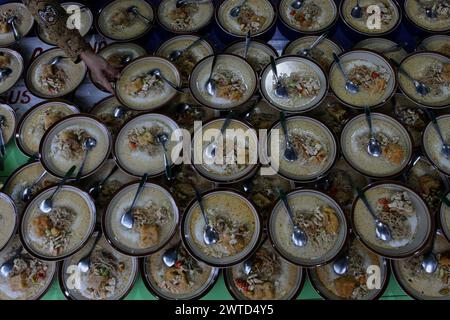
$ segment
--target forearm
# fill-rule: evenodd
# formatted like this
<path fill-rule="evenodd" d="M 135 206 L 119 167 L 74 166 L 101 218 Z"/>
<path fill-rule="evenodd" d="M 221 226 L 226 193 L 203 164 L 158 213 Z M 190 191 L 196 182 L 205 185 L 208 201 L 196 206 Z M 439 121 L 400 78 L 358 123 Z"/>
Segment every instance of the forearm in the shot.
<path fill-rule="evenodd" d="M 41 28 L 46 29 L 50 39 L 66 52 L 66 53 L 72 60 L 77 61 L 81 58 L 80 55 L 83 51 L 91 50 L 90 45 L 86 42 L 77 29 L 70 29 L 66 26 L 68 15 L 58 2 L 57 0 L 22 0 L 23 2 L 28 8 Z"/>

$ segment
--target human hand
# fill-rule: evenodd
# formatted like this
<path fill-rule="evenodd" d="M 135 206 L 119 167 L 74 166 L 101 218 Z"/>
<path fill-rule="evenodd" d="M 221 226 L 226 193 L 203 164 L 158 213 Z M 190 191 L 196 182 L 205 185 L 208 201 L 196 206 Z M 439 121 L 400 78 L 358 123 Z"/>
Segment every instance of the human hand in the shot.
<path fill-rule="evenodd" d="M 111 93 L 114 94 L 114 90 L 111 84 L 111 82 L 117 79 L 119 75 L 119 71 L 115 68 L 110 65 L 104 58 L 99 55 L 95 54 L 92 50 L 87 50 L 80 53 L 80 58 L 85 62 L 91 73 L 92 81 L 98 84 Z"/>

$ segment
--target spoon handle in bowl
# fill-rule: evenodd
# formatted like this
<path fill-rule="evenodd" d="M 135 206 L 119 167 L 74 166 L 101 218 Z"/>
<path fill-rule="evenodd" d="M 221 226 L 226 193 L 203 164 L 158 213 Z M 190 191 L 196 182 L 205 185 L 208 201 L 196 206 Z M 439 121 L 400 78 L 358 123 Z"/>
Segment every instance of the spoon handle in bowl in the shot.
<path fill-rule="evenodd" d="M 358 195 L 366 207 L 369 212 L 376 221 L 378 221 L 379 220 L 375 213 L 367 198 L 362 190 L 358 188 L 356 188 Z"/>
<path fill-rule="evenodd" d="M 200 192 L 197 188 L 193 186 L 193 187 L 195 191 L 197 201 L 199 204 L 200 210 L 203 216 L 205 223 L 206 226 L 210 225 L 209 224 L 209 220 L 206 214 L 206 212 L 204 206 L 203 200 Z"/>
<path fill-rule="evenodd" d="M 372 120 L 371 112 L 369 107 L 364 107 L 366 118 L 369 128 L 370 137 L 373 138 L 374 136 Z"/>
<path fill-rule="evenodd" d="M 441 141 L 443 145 L 447 145 L 446 144 L 445 140 L 441 131 L 435 115 L 434 112 L 426 108 L 422 108 L 426 111 L 425 112 L 430 119 L 433 125 L 433 126 L 438 134 Z"/>
<path fill-rule="evenodd" d="M 71 167 L 64 176 L 60 183 L 58 185 L 56 189 L 53 193 L 50 198 L 53 199 L 54 197 L 60 190 L 69 178 L 72 176 L 76 169 L 76 167 L 75 165 Z"/>
<path fill-rule="evenodd" d="M 336 64 L 347 82 L 348 80 L 349 82 L 349 78 L 347 73 L 344 69 L 341 60 L 335 52 L 333 52 L 333 58 Z"/>
<path fill-rule="evenodd" d="M 249 30 L 246 36 L 245 41 L 245 45 L 243 58 L 246 59 L 247 59 L 248 53 L 250 47 L 251 41 L 251 31 Z"/>
<path fill-rule="evenodd" d="M 322 34 L 310 45 L 308 49 L 311 50 L 315 48 L 323 39 L 325 39 L 328 34 L 328 31 Z"/>
<path fill-rule="evenodd" d="M 130 211 L 134 208 L 137 201 L 141 193 L 144 188 L 146 181 L 147 183 L 148 178 L 148 174 L 146 172 L 142 177 L 139 184 L 138 188 L 136 192 L 133 200 L 129 210 Z"/>
<path fill-rule="evenodd" d="M 212 79 L 213 74 L 215 69 L 215 66 L 217 62 L 218 58 L 218 54 L 216 54 L 213 56 L 213 60 L 211 66 L 210 75 L 208 80 Z"/>
<path fill-rule="evenodd" d="M 275 59 L 272 55 L 270 58 L 271 68 L 273 73 L 275 77 L 275 79 L 278 83 L 279 81 L 278 75 Z"/>

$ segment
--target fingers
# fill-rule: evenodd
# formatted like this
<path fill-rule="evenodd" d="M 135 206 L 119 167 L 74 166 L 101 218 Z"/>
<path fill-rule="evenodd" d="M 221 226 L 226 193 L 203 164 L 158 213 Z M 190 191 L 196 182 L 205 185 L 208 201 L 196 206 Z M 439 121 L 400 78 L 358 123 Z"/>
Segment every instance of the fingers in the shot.
<path fill-rule="evenodd" d="M 108 64 L 106 68 L 104 68 L 104 72 L 108 77 L 109 79 L 114 80 L 118 79 L 120 74 L 119 70 L 115 68 Z"/>
<path fill-rule="evenodd" d="M 96 82 L 106 90 L 112 94 L 114 94 L 114 90 L 110 82 L 105 75 L 101 72 L 96 72 L 93 76 L 95 82 Z"/>

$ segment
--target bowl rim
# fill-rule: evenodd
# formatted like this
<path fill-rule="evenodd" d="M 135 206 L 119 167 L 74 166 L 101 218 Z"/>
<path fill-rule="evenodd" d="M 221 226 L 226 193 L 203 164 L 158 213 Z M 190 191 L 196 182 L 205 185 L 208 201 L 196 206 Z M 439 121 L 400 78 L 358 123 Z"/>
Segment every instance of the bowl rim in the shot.
<path fill-rule="evenodd" d="M 60 289 L 62 293 L 67 300 L 77 300 L 69 291 L 66 285 L 64 273 L 65 273 L 64 267 L 64 263 L 70 258 L 70 256 L 59 262 L 58 271 L 58 281 Z M 139 263 L 136 257 L 128 257 L 136 264 L 135 271 L 133 274 L 132 279 L 129 286 L 116 300 L 123 300 L 132 290 L 137 280 L 139 272 Z M 95 232 L 101 232 L 101 230 L 94 230 L 89 240 L 90 240 Z M 93 299 L 85 299 L 88 300 L 95 300 Z M 106 242 L 108 245 L 110 243 Z M 113 250 L 115 248 L 110 248 Z M 99 300 L 104 300 L 103 298 Z M 104 235 L 101 236 L 105 237 Z"/>
<path fill-rule="evenodd" d="M 409 249 L 410 253 L 400 254 L 389 254 L 381 253 L 378 249 L 374 249 L 372 245 L 367 243 L 367 242 L 355 226 L 355 220 L 354 222 L 355 213 L 354 215 L 356 203 L 359 199 L 359 195 L 355 197 L 352 203 L 350 218 L 351 226 L 355 236 L 368 250 L 378 255 L 386 258 L 395 260 L 400 259 L 411 257 L 419 254 L 426 248 L 435 229 L 435 220 L 430 212 L 429 207 L 419 194 L 413 190 L 413 189 L 402 182 L 387 179 L 385 180 L 372 182 L 367 185 L 361 189 L 363 193 L 370 189 L 384 185 L 396 185 L 396 186 L 407 190 L 415 195 L 419 201 L 423 203 L 425 210 L 425 214 L 430 220 L 429 229 L 431 230 L 426 235 L 424 241 L 414 249 L 410 250 Z"/>
<path fill-rule="evenodd" d="M 106 8 L 114 2 L 118 2 L 121 0 L 110 0 L 103 5 L 94 16 L 95 17 L 93 25 L 94 25 L 97 32 L 102 36 L 108 39 L 110 39 L 116 42 L 130 42 L 134 41 L 143 37 L 155 27 L 156 27 L 155 14 L 155 12 L 154 8 L 152 4 L 149 0 L 142 0 L 141 2 L 147 3 L 145 4 L 149 6 L 149 7 L 153 17 L 152 16 L 151 24 L 148 24 L 146 29 L 140 34 L 127 39 L 120 39 L 112 37 L 107 36 L 101 29 L 99 25 L 99 21 L 102 13 Z"/>
<path fill-rule="evenodd" d="M 6 194 L 3 190 L 1 191 L 0 192 L 0 198 L 4 198 L 12 207 L 13 208 L 14 220 L 14 225 L 12 231 L 10 235 L 6 240 L 3 246 L 0 246 L 0 252 L 6 248 L 9 245 L 16 234 L 18 229 L 21 218 L 18 211 L 17 206 L 10 195 Z"/>
<path fill-rule="evenodd" d="M 168 59 L 161 55 L 161 48 L 163 48 L 163 46 L 166 46 L 171 43 L 182 39 L 188 37 L 196 37 L 197 39 L 193 41 L 199 40 L 204 44 L 206 44 L 213 53 L 213 55 L 215 51 L 215 47 L 212 42 L 210 38 L 204 37 L 206 38 L 200 39 L 202 35 L 196 32 L 192 32 L 194 33 L 186 33 L 178 34 L 169 38 L 161 43 L 153 52 L 153 56 L 161 57 L 166 59 Z"/>
<path fill-rule="evenodd" d="M 95 202 L 89 194 L 78 187 L 71 183 L 63 184 L 61 191 L 65 189 L 70 189 L 83 197 L 91 208 L 90 212 L 91 220 L 91 225 L 87 231 L 87 235 L 86 240 L 80 242 L 75 250 L 69 253 L 64 254 L 57 256 L 46 256 L 33 250 L 31 245 L 26 241 L 25 242 L 25 237 L 21 229 L 26 222 L 26 219 L 28 216 L 27 212 L 31 205 L 34 199 L 35 199 L 51 189 L 55 189 L 58 187 L 54 185 L 47 187 L 41 190 L 35 195 L 31 201 L 27 203 L 23 210 L 18 231 L 22 245 L 29 254 L 34 257 L 45 261 L 56 262 L 62 261 L 68 257 L 73 255 L 83 248 L 84 246 L 91 237 L 94 231 L 96 223 L 96 211 Z"/>
<path fill-rule="evenodd" d="M 4 110 L 12 116 L 13 120 L 12 133 L 10 138 L 4 142 L 6 148 L 6 144 L 7 144 L 13 139 L 14 139 L 16 129 L 18 124 L 17 115 L 14 109 L 8 104 L 6 104 L 0 103 L 0 110 L 2 109 Z"/>
<path fill-rule="evenodd" d="M 394 117 L 382 112 L 371 112 L 371 114 L 383 117 L 387 117 L 394 121 L 397 124 L 405 131 L 407 141 L 409 141 L 411 148 L 408 156 L 403 167 L 391 174 L 383 176 L 377 176 L 364 172 L 355 166 L 352 161 L 350 161 L 341 148 L 341 153 L 343 157 L 350 166 L 350 167 L 356 171 L 360 174 L 371 179 L 382 180 L 390 180 L 394 178 L 399 176 L 407 170 L 408 170 L 412 160 L 414 156 L 414 146 L 413 141 L 411 135 L 405 126 L 398 120 Z M 340 142 L 342 146 L 342 141 L 344 137 L 343 133 L 345 128 L 358 119 L 364 117 L 364 113 L 360 113 L 355 115 L 348 120 L 345 124 L 339 136 Z"/>
<path fill-rule="evenodd" d="M 213 267 L 208 265 L 211 269 L 212 274 L 208 284 L 204 288 L 199 294 L 184 298 L 185 299 L 171 299 L 168 297 L 161 294 L 152 284 L 149 279 L 150 277 L 148 273 L 147 267 L 148 261 L 151 255 L 149 255 L 139 259 L 139 270 L 142 276 L 142 280 L 147 290 L 155 297 L 160 300 L 196 300 L 200 299 L 205 296 L 210 292 L 217 282 L 219 278 L 221 272 L 221 268 Z M 164 248 L 160 249 L 163 250 Z"/>
<path fill-rule="evenodd" d="M 176 97 L 177 93 L 174 89 L 171 88 L 172 93 L 167 96 L 169 97 L 167 101 L 149 109 L 139 109 L 135 107 L 131 107 L 129 104 L 125 103 L 120 94 L 117 83 L 118 83 L 125 72 L 129 68 L 135 64 L 140 62 L 144 60 L 152 59 L 161 60 L 162 63 L 168 63 L 171 68 L 175 71 L 174 74 L 179 77 L 179 81 L 174 83 L 181 87 L 181 76 L 179 72 L 177 67 L 171 62 L 167 59 L 162 57 L 149 54 L 142 56 L 137 58 L 128 63 L 120 72 L 119 78 L 115 81 L 113 86 L 114 90 L 114 95 L 120 104 L 131 110 L 141 112 L 141 113 L 148 112 L 153 112 L 158 110 L 167 105 Z M 120 0 L 113 0 L 118 1 Z"/>
<path fill-rule="evenodd" d="M 12 55 L 17 58 L 18 61 L 20 66 L 20 70 L 18 74 L 18 79 L 14 82 L 8 87 L 6 87 L 6 89 L 1 91 L 3 95 L 3 93 L 5 93 L 12 88 L 22 79 L 25 72 L 25 65 L 23 57 L 21 53 L 20 52 L 10 48 L 11 47 L 0 47 L 0 51 L 10 53 L 8 54 Z"/>
<path fill-rule="evenodd" d="M 135 120 L 141 117 L 155 116 L 166 118 L 177 125 L 173 129 L 175 130 L 180 128 L 175 120 L 170 116 L 166 114 L 149 111 L 150 112 L 142 112 L 132 117 L 123 123 L 118 129 L 117 133 L 114 138 L 112 142 L 112 148 L 111 153 L 114 160 L 119 168 L 127 174 L 136 178 L 140 178 L 143 176 L 131 172 L 131 171 L 124 167 L 124 166 L 119 159 L 120 158 L 117 153 L 116 145 L 118 141 L 121 132 L 130 122 Z M 151 175 L 149 175 L 149 179 L 158 177 L 166 174 L 163 168 L 162 171 Z M 176 164 L 171 161 L 171 169 Z"/>
<path fill-rule="evenodd" d="M 436 35 L 440 34 L 444 34 L 450 31 L 450 28 L 442 30 L 436 30 L 428 29 L 425 27 L 421 26 L 414 21 L 410 16 L 407 9 L 407 4 L 409 0 L 404 0 L 403 7 L 404 14 L 409 22 L 414 26 L 422 31 L 424 31 L 431 34 Z"/>
<path fill-rule="evenodd" d="M 384 270 L 384 276 L 382 281 L 382 285 L 375 295 L 369 299 L 364 300 L 377 300 L 382 297 L 386 290 L 388 286 L 390 281 L 391 271 L 389 259 L 382 256 L 377 255 L 382 261 L 381 266 Z M 313 273 L 315 273 L 317 267 L 312 268 L 307 269 L 308 278 L 313 288 L 323 299 L 328 300 L 332 300 L 337 299 L 330 296 L 328 296 L 318 283 L 315 280 Z M 352 301 L 352 299 L 347 299 L 341 298 L 337 300 L 347 300 Z M 361 244 L 366 250 L 368 249 Z"/>
<path fill-rule="evenodd" d="M 278 169 L 277 174 L 281 176 L 281 177 L 290 181 L 301 184 L 306 184 L 317 181 L 321 179 L 327 175 L 334 167 L 337 161 L 339 160 L 341 152 L 340 141 L 337 136 L 330 127 L 320 120 L 315 117 L 309 115 L 303 114 L 295 114 L 286 116 L 286 123 L 291 119 L 295 120 L 297 119 L 311 121 L 317 124 L 330 133 L 332 145 L 334 141 L 335 154 L 334 158 L 331 162 L 329 168 L 316 176 L 306 179 L 299 179 L 291 177 L 283 173 Z M 271 136 L 271 132 L 275 127 L 279 126 L 281 121 L 277 119 L 268 130 L 267 139 L 267 143 L 269 142 L 269 137 Z M 264 146 L 265 150 L 263 151 L 267 151 L 267 144 Z M 266 158 L 267 154 L 263 156 Z M 268 166 L 272 166 L 269 163 Z"/>
<path fill-rule="evenodd" d="M 409 93 L 404 90 L 402 83 L 401 85 L 400 77 L 397 76 L 398 86 L 402 94 L 409 100 L 415 104 L 419 106 L 423 106 L 427 108 L 439 110 L 445 109 L 449 106 L 450 102 L 445 102 L 439 105 L 431 105 L 427 103 L 421 102 L 417 102 Z M 436 56 L 444 59 L 437 59 L 438 61 L 447 60 L 447 63 L 450 63 L 450 58 L 442 54 L 435 51 L 426 50 L 424 51 L 415 51 L 410 53 L 406 56 L 400 61 L 399 66 L 402 66 L 404 62 L 411 58 L 421 55 L 427 55 Z"/>
<path fill-rule="evenodd" d="M 291 263 L 280 255 L 277 251 L 276 254 L 287 263 L 298 269 L 300 275 L 298 281 L 291 286 L 294 288 L 292 296 L 287 300 L 296 300 L 302 291 L 304 287 L 306 281 L 307 275 L 307 268 L 302 267 Z M 223 270 L 223 277 L 225 285 L 227 290 L 234 300 L 241 300 L 244 298 L 239 296 L 230 288 L 234 287 L 232 273 L 232 267 Z M 271 242 L 267 239 L 268 246 L 271 246 Z M 260 247 L 261 247 L 264 242 L 263 240 Z M 252 300 L 250 299 L 244 299 L 247 300 Z"/>
<path fill-rule="evenodd" d="M 95 16 L 94 18 L 94 13 L 90 8 L 89 6 L 85 5 L 84 6 L 81 2 L 75 1 L 65 1 L 60 3 L 62 5 L 79 5 L 80 8 L 86 8 L 90 12 L 91 22 L 86 34 L 82 37 L 84 37 L 88 36 L 91 31 L 93 30 L 94 26 Z M 50 46 L 56 46 L 57 44 L 47 41 L 47 39 L 44 39 L 43 34 L 42 28 L 36 22 L 36 35 L 39 39 L 41 41 L 46 44 Z"/>
<path fill-rule="evenodd" d="M 429 161 L 431 165 L 435 167 L 440 173 L 446 176 L 450 176 L 450 171 L 446 172 L 432 160 L 432 157 L 426 152 L 425 145 L 425 132 L 430 129 L 428 128 L 434 125 L 432 124 L 431 120 L 425 127 L 422 131 L 421 136 L 420 142 L 421 142 L 420 148 L 422 151 L 423 156 Z M 435 117 L 437 118 L 435 119 L 440 120 L 442 118 L 450 118 L 450 112 L 446 112 Z"/>
<path fill-rule="evenodd" d="M 38 63 L 38 60 L 44 56 L 44 55 L 54 51 L 61 50 L 62 52 L 62 49 L 58 47 L 50 47 L 49 49 L 45 50 L 31 60 L 28 65 L 27 71 L 24 78 L 25 87 L 35 96 L 41 99 L 48 100 L 55 99 L 59 99 L 57 98 L 63 99 L 69 96 L 73 93 L 83 84 L 86 77 L 87 71 L 87 65 L 83 61 L 79 62 L 84 68 L 83 75 L 81 81 L 72 89 L 62 94 L 53 95 L 51 96 L 47 96 L 38 92 L 30 82 L 30 74 L 34 65 Z M 73 64 L 77 65 L 76 63 Z"/>
<path fill-rule="evenodd" d="M 138 58 L 143 57 L 148 55 L 148 53 L 146 49 L 140 45 L 134 42 L 113 42 L 108 44 L 97 52 L 97 54 L 101 56 L 101 53 L 110 48 L 114 46 L 126 45 L 130 45 L 135 46 L 136 50 L 138 47 L 144 51 L 144 55 L 138 57 L 133 59 L 129 62 L 128 61 L 127 65 L 132 62 Z M 92 73 L 90 69 L 88 69 L 88 75 L 91 82 L 95 87 L 101 91 L 110 94 L 112 93 L 108 91 L 100 85 L 100 84 L 93 80 Z M 126 67 L 126 65 L 121 68 L 122 69 Z"/>
<path fill-rule="evenodd" d="M 155 17 L 156 20 L 159 26 L 166 31 L 173 34 L 180 35 L 192 35 L 192 33 L 200 32 L 210 25 L 214 19 L 215 5 L 214 1 L 213 3 L 212 1 L 213 9 L 211 15 L 207 22 L 205 24 L 195 28 L 191 30 L 181 31 L 183 30 L 176 30 L 172 29 L 165 24 L 160 16 L 160 9 L 163 3 L 169 0 L 160 0 L 156 6 Z"/>
<path fill-rule="evenodd" d="M 294 55 L 293 53 L 289 54 L 287 54 L 288 49 L 293 50 L 290 47 L 304 39 L 310 37 L 314 37 L 317 39 L 320 35 L 313 34 L 309 34 L 299 38 L 290 40 L 283 49 L 282 54 L 282 56 L 290 55 Z M 321 41 L 323 41 L 323 43 L 330 43 L 335 46 L 341 51 L 341 53 L 345 51 L 341 44 L 337 42 L 331 38 L 325 38 Z"/>
<path fill-rule="evenodd" d="M 237 38 L 244 38 L 246 37 L 245 33 L 244 35 L 235 34 L 228 30 L 222 25 L 219 12 L 226 1 L 230 1 L 228 0 L 221 0 L 220 3 L 215 4 L 214 17 L 215 21 L 220 30 L 229 36 Z M 277 18 L 278 15 L 277 8 L 273 3 L 271 0 L 262 0 L 268 3 L 272 8 L 273 13 L 273 17 L 272 21 L 265 30 L 256 33 L 252 33 L 252 37 L 260 37 L 270 32 L 271 29 L 275 26 L 278 19 Z"/>
<path fill-rule="evenodd" d="M 227 263 L 219 263 L 207 262 L 203 259 L 188 245 L 185 233 L 183 232 L 184 226 L 187 222 L 187 214 L 193 207 L 197 203 L 197 199 L 192 199 L 184 211 L 182 215 L 181 220 L 179 227 L 180 240 L 181 240 L 184 247 L 189 254 L 195 259 L 203 262 L 211 267 L 224 268 L 230 267 L 238 264 L 246 260 L 260 247 L 263 230 L 263 226 L 262 219 L 252 200 L 246 197 L 246 195 L 239 191 L 235 189 L 227 187 L 220 187 L 215 189 L 214 189 L 203 192 L 200 193 L 202 197 L 208 196 L 209 194 L 225 192 L 227 193 L 231 193 L 237 196 L 247 203 L 247 204 L 251 209 L 254 215 L 255 219 L 255 225 L 260 227 L 258 228 L 261 229 L 257 232 L 255 227 L 255 233 L 259 233 L 255 236 L 257 237 L 255 243 L 246 255 L 237 260 L 233 262 Z"/>
<path fill-rule="evenodd" d="M 261 164 L 258 158 L 256 164 L 250 164 L 247 166 L 252 168 L 248 170 L 248 172 L 240 177 L 238 177 L 226 180 L 220 180 L 213 178 L 201 171 L 198 167 L 203 167 L 203 162 L 200 164 L 195 164 L 193 160 L 195 147 L 194 141 L 196 133 L 195 130 L 192 134 L 191 145 L 191 150 L 190 159 L 191 163 L 189 164 L 193 170 L 203 178 L 213 183 L 218 184 L 230 184 L 240 182 L 250 178 L 257 172 L 261 165 Z M 257 139 L 256 143 L 257 147 L 258 155 L 259 153 L 259 140 L 258 133 L 257 129 L 245 120 L 236 117 L 232 117 L 231 122 L 235 121 L 241 124 L 251 130 L 254 130 L 254 133 Z M 201 130 L 202 129 L 214 122 L 227 119 L 223 116 L 219 115 L 210 119 L 201 126 Z M 202 153 L 202 160 L 203 158 L 203 151 Z"/>
<path fill-rule="evenodd" d="M 300 187 L 293 189 L 285 195 L 288 197 L 291 195 L 305 192 L 317 194 L 322 197 L 323 197 L 333 204 L 341 213 L 341 220 L 345 225 L 345 229 L 343 230 L 344 236 L 341 243 L 335 253 L 329 258 L 325 260 L 313 264 L 309 264 L 301 263 L 284 255 L 279 247 L 275 242 L 273 234 L 270 227 L 273 219 L 274 214 L 273 213 L 278 204 L 282 201 L 278 198 L 276 202 L 272 206 L 269 219 L 267 221 L 267 232 L 270 242 L 277 253 L 286 260 L 291 263 L 298 266 L 306 268 L 316 267 L 325 265 L 334 260 L 341 252 L 345 245 L 349 236 L 350 232 L 350 224 L 346 215 L 342 207 L 333 197 L 329 195 L 325 192 L 313 187 Z"/>
<path fill-rule="evenodd" d="M 66 105 L 70 109 L 76 113 L 73 114 L 80 114 L 81 112 L 80 108 L 72 102 L 62 99 L 56 98 L 42 101 L 34 105 L 27 110 L 21 117 L 19 121 L 14 134 L 17 146 L 23 154 L 31 157 L 39 154 L 39 150 L 36 154 L 32 154 L 27 151 L 22 142 L 22 138 L 21 132 L 25 123 L 29 116 L 40 108 L 46 105 L 57 104 L 62 104 Z"/>
<path fill-rule="evenodd" d="M 59 174 L 52 171 L 44 159 L 44 154 L 43 149 L 47 139 L 50 133 L 58 126 L 68 120 L 72 120 L 75 118 L 85 118 L 95 122 L 98 126 L 99 130 L 104 132 L 109 144 L 108 149 L 103 159 L 96 168 L 84 174 L 82 174 L 80 178 L 83 179 L 88 177 L 96 172 L 109 157 L 111 153 L 112 147 L 112 139 L 111 134 L 105 124 L 96 117 L 90 114 L 84 113 L 75 114 L 69 115 L 61 119 L 48 128 L 45 133 L 41 140 L 39 148 L 39 159 L 42 165 L 47 172 L 58 178 L 63 178 L 64 174 Z"/>
<path fill-rule="evenodd" d="M 249 101 L 255 94 L 258 90 L 259 76 L 250 64 L 246 60 L 239 56 L 231 53 L 220 53 L 216 54 L 214 53 L 211 55 L 209 55 L 198 61 L 194 68 L 189 76 L 188 82 L 187 82 L 190 94 L 196 103 L 197 103 L 201 106 L 211 109 L 222 111 L 227 111 L 235 109 Z M 248 66 L 248 70 L 252 71 L 249 73 L 253 73 L 255 81 L 254 88 L 252 92 L 247 99 L 241 101 L 236 105 L 232 107 L 226 107 L 226 108 L 209 105 L 204 102 L 199 98 L 195 92 L 196 90 L 193 89 L 194 85 L 191 83 L 194 81 L 192 76 L 195 70 L 201 66 L 205 61 L 214 57 L 215 56 L 228 56 L 239 59 Z"/>
<path fill-rule="evenodd" d="M 285 60 L 293 59 L 293 58 L 299 62 L 302 60 L 306 60 L 304 64 L 311 63 L 314 65 L 312 66 L 319 68 L 319 69 L 323 76 L 325 81 L 325 90 L 321 98 L 316 100 L 316 102 L 306 109 L 300 110 L 294 110 L 282 107 L 279 106 L 272 102 L 269 96 L 264 87 L 265 78 L 263 77 L 265 73 L 271 71 L 271 66 L 270 64 L 261 70 L 261 75 L 259 78 L 259 88 L 262 96 L 265 101 L 271 106 L 277 110 L 291 114 L 297 114 L 297 115 L 312 111 L 315 108 L 322 103 L 326 96 L 328 95 L 330 87 L 330 83 L 328 73 L 315 61 L 310 58 L 292 54 L 290 55 L 284 55 L 280 56 L 275 59 L 275 64 L 281 63 Z M 318 75 L 320 73 L 315 73 Z"/>
<path fill-rule="evenodd" d="M 448 229 L 448 226 L 445 225 L 444 220 L 445 219 L 444 216 L 445 212 L 444 207 L 445 209 L 447 207 L 445 203 L 442 200 L 438 209 L 438 213 L 437 211 L 439 225 L 443 236 L 447 239 L 446 240 L 450 242 L 450 233 Z M 450 194 L 450 191 L 447 191 L 444 195 L 447 199 Z"/>
<path fill-rule="evenodd" d="M 397 10 L 398 16 L 397 22 L 393 25 L 393 27 L 383 32 L 377 33 L 372 33 L 364 31 L 361 31 L 357 29 L 350 24 L 345 17 L 344 13 L 344 9 L 343 7 L 346 0 L 343 0 L 339 5 L 340 8 L 339 13 L 341 19 L 347 27 L 351 29 L 354 32 L 358 33 L 359 35 L 363 35 L 369 37 L 382 37 L 394 32 L 400 25 L 402 21 L 403 11 L 400 6 L 396 0 L 390 0 L 391 3 L 392 1 L 393 8 L 394 6 Z"/>
<path fill-rule="evenodd" d="M 144 185 L 144 188 L 150 186 L 154 189 L 154 187 L 163 189 L 167 194 L 173 200 L 174 208 L 174 221 L 175 223 L 173 232 L 169 235 L 167 240 L 161 243 L 155 248 L 149 250 L 148 248 L 143 251 L 139 253 L 132 253 L 125 249 L 120 247 L 117 243 L 112 240 L 113 235 L 111 235 L 106 225 L 107 214 L 109 210 L 111 203 L 118 194 L 128 188 L 134 185 L 138 185 L 140 181 L 136 180 L 132 181 L 121 186 L 112 196 L 101 218 L 101 229 L 104 236 L 107 241 L 111 247 L 120 253 L 128 256 L 135 257 L 144 257 L 154 253 L 160 250 L 166 246 L 170 242 L 177 231 L 179 229 L 181 212 L 180 213 L 176 202 L 174 198 L 168 190 L 163 186 L 149 177 L 149 178 Z"/>
<path fill-rule="evenodd" d="M 341 59 L 344 55 L 351 54 L 357 52 L 363 52 L 371 54 L 371 55 L 375 55 L 383 61 L 391 69 L 390 76 L 394 78 L 392 79 L 393 83 L 392 92 L 384 99 L 378 103 L 370 107 L 371 110 L 376 108 L 381 107 L 389 101 L 394 96 L 397 91 L 399 80 L 398 81 L 397 71 L 390 59 L 385 58 L 382 54 L 376 52 L 376 51 L 369 49 L 364 49 L 354 48 L 348 51 L 344 51 L 337 56 Z M 350 103 L 343 100 L 340 96 L 336 94 L 331 85 L 331 73 L 332 69 L 337 63 L 333 61 L 329 68 L 328 73 L 330 80 L 330 90 L 340 103 L 346 106 L 360 111 L 364 109 L 364 107 L 350 104 Z"/>
<path fill-rule="evenodd" d="M 13 42 L 7 43 L 0 45 L 3 49 L 3 47 L 6 48 L 12 47 L 14 45 L 19 43 L 19 41 L 26 37 L 32 30 L 35 25 L 35 20 L 31 14 L 31 12 L 29 12 L 31 17 L 32 22 L 30 27 L 29 30 L 24 34 L 20 36 L 22 37 L 18 40 L 13 40 Z M 17 5 L 22 6 L 22 9 L 26 9 L 26 7 L 22 2 L 16 1 L 18 2 L 7 2 L 0 4 L 0 8 L 1 7 L 4 5 L 8 5 L 13 4 Z"/>
<path fill-rule="evenodd" d="M 320 34 L 330 30 L 336 25 L 339 19 L 339 16 L 340 6 L 336 5 L 335 1 L 331 0 L 328 2 L 336 9 L 335 12 L 334 16 L 331 23 L 327 26 L 318 30 L 311 31 L 307 30 L 301 30 L 292 26 L 289 22 L 284 19 L 284 15 L 280 14 L 282 10 L 280 8 L 283 3 L 281 0 L 278 6 L 278 17 L 281 22 L 282 22 L 283 26 L 287 27 L 291 32 L 294 32 L 298 34 L 311 35 L 320 35 Z"/>

